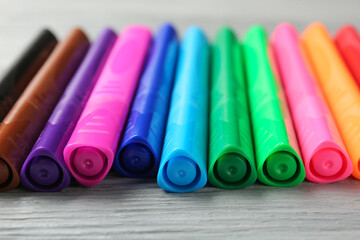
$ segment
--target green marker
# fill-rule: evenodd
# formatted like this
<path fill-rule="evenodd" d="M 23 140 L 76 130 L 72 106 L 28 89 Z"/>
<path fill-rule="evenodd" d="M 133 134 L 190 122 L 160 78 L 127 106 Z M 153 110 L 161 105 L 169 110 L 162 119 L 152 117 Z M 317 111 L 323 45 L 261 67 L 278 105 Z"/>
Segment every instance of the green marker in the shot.
<path fill-rule="evenodd" d="M 277 186 L 292 186 L 301 183 L 305 177 L 305 172 L 303 164 L 298 154 L 299 152 L 295 134 L 288 108 L 287 107 L 284 93 L 273 71 L 272 64 L 276 64 L 271 59 L 267 37 L 265 30 L 259 26 L 254 26 L 246 34 L 244 40 L 244 51 L 246 62 L 246 68 L 248 87 L 248 91 L 255 146 L 256 163 L 258 177 L 261 182 L 268 185 Z"/>
<path fill-rule="evenodd" d="M 245 81 L 241 48 L 232 30 L 228 28 L 222 28 L 217 35 L 213 49 L 211 96 L 210 125 L 210 147 L 208 177 L 209 182 L 216 187 L 230 189 L 246 187 L 254 183 L 257 178 L 251 133 L 250 120 Z"/>

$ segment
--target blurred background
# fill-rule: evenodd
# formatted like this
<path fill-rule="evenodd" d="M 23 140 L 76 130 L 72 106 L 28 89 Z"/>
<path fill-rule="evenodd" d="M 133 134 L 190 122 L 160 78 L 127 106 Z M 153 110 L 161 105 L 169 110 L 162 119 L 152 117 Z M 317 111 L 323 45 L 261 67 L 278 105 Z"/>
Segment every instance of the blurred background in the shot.
<path fill-rule="evenodd" d="M 119 0 L 60 0 L 56 1 L 38 0 L 0 0 L 0 73 L 16 57 L 41 28 L 48 27 L 55 33 L 58 38 L 63 38 L 72 27 L 79 26 L 83 28 L 90 38 L 94 38 L 104 26 L 109 26 L 118 32 L 126 25 L 135 23 L 146 24 L 155 30 L 163 21 L 172 21 L 181 35 L 189 25 L 196 24 L 202 26 L 209 38 L 213 38 L 216 31 L 223 25 L 231 25 L 240 38 L 248 27 L 254 24 L 261 24 L 271 32 L 277 24 L 283 21 L 291 22 L 301 31 L 312 21 L 323 21 L 332 33 L 344 23 L 360 24 L 359 0 L 347 0 L 343 1 L 333 0 L 222 0 L 171 0 L 133 0 L 129 1 Z"/>

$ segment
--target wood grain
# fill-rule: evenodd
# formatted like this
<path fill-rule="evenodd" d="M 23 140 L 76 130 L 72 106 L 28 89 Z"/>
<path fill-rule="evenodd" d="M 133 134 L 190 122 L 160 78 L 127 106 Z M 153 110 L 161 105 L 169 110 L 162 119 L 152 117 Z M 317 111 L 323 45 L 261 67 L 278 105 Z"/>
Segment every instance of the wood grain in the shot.
<path fill-rule="evenodd" d="M 0 239 L 174 239 L 256 239 L 260 238 L 267 239 L 358 239 L 360 235 L 359 227 L 360 217 L 360 182 L 351 178 L 339 183 L 324 185 L 305 182 L 293 188 L 276 188 L 257 184 L 242 190 L 222 190 L 208 186 L 194 193 L 180 194 L 168 194 L 158 187 L 154 179 L 132 179 L 122 178 L 113 172 L 98 186 L 86 189 L 73 181 L 70 188 L 58 193 L 36 193 L 20 188 L 0 194 Z M 119 32 L 126 24 L 139 23 L 149 25 L 153 30 L 164 21 L 173 21 L 181 35 L 190 24 L 198 24 L 204 28 L 209 38 L 213 38 L 216 31 L 221 25 L 230 25 L 235 29 L 240 37 L 249 26 L 256 23 L 263 24 L 270 32 L 281 21 L 290 21 L 301 31 L 309 23 L 315 20 L 323 21 L 333 33 L 338 27 L 347 22 L 360 24 L 359 1 L 289 1 L 285 0 L 267 1 L 254 0 L 250 1 L 208 1 L 204 0 L 196 1 L 185 0 L 179 1 L 158 0 L 154 1 L 100 1 L 90 0 L 33 1 L 1 0 L 0 7 L 0 74 L 6 69 L 41 28 L 48 26 L 62 39 L 73 26 L 82 26 L 92 39 L 97 35 L 103 26 L 110 26 Z"/>

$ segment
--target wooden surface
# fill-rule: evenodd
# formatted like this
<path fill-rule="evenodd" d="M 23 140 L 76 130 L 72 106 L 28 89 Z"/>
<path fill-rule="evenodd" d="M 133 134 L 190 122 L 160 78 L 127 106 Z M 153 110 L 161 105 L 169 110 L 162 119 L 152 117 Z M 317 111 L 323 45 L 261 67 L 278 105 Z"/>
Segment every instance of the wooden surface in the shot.
<path fill-rule="evenodd" d="M 305 182 L 298 186 L 290 188 L 276 188 L 257 184 L 242 190 L 222 190 L 207 186 L 203 189 L 194 193 L 180 194 L 168 194 L 158 187 L 154 179 L 124 179 L 112 172 L 108 177 L 96 187 L 85 188 L 74 182 L 70 188 L 58 193 L 36 193 L 20 188 L 0 194 L 0 239 L 163 239 L 255 239 L 259 238 L 268 239 L 358 239 L 360 235 L 359 227 L 360 219 L 360 182 L 353 179 L 334 184 L 322 185 Z M 174 22 L 181 35 L 189 24 L 197 24 L 203 27 L 211 39 L 219 27 L 225 24 L 234 27 L 240 37 L 249 26 L 256 23 L 264 24 L 270 32 L 280 21 L 290 21 L 301 31 L 309 23 L 315 20 L 323 21 L 333 34 L 338 27 L 347 22 L 360 23 L 359 5 L 358 1 L 330 1 L 326 0 L 310 1 L 290 1 L 286 0 L 266 1 L 253 0 L 243 1 L 193 1 L 189 0 L 175 1 L 84 1 L 46 1 L 34 0 L 30 1 L 0 0 L 0 74 L 5 70 L 43 26 L 49 26 L 60 39 L 75 25 L 83 27 L 88 34 L 93 39 L 103 26 L 110 26 L 119 32 L 126 24 L 137 23 L 147 24 L 154 29 L 162 22 L 166 20 Z"/>

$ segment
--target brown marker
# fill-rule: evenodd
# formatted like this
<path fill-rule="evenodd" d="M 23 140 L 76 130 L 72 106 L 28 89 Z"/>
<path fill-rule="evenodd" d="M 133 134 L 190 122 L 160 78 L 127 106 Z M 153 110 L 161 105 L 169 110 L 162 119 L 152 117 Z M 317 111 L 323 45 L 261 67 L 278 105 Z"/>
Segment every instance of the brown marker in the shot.
<path fill-rule="evenodd" d="M 16 187 L 20 182 L 19 172 L 23 163 L 26 158 L 44 126 L 57 102 L 61 96 L 67 84 L 85 55 L 89 46 L 89 42 L 85 34 L 79 29 L 74 29 L 65 40 L 59 43 L 50 56 L 29 84 L 5 118 L 0 127 L 0 191 L 11 189 Z"/>

